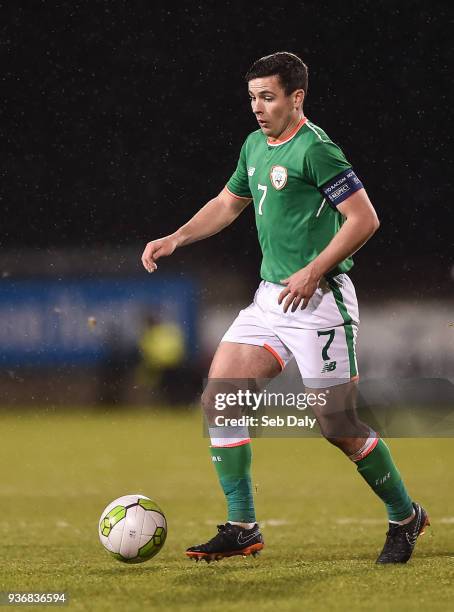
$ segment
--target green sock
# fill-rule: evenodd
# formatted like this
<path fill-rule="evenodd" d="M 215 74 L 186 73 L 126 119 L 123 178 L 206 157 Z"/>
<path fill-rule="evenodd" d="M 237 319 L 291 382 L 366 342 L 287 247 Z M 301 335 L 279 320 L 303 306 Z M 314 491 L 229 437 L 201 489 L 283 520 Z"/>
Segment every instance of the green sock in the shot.
<path fill-rule="evenodd" d="M 399 472 L 394 463 L 390 452 L 387 445 L 381 438 L 376 445 L 364 458 L 356 461 L 358 471 L 373 490 L 385 504 L 390 521 L 398 522 L 408 518 L 413 512 L 413 508 L 411 499 L 408 494 Z"/>
<path fill-rule="evenodd" d="M 251 461 L 252 454 L 251 449 L 251 444 L 249 443 L 231 447 L 210 447 L 212 459 L 216 469 L 220 483 L 222 487 L 227 500 L 228 510 L 228 521 L 251 523 L 256 521 L 250 473 Z"/>

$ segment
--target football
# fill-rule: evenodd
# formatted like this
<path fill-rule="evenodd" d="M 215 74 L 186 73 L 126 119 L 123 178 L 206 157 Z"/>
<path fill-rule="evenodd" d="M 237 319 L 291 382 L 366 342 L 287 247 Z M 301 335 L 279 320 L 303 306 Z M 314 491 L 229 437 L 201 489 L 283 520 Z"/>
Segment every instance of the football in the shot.
<path fill-rule="evenodd" d="M 99 524 L 99 535 L 101 543 L 110 554 L 118 560 L 127 563 L 138 563 L 146 561 L 156 555 L 163 547 L 167 534 L 167 524 L 165 516 L 159 506 L 149 498 L 140 494 L 132 494 L 120 497 L 111 502 L 102 513 Z"/>

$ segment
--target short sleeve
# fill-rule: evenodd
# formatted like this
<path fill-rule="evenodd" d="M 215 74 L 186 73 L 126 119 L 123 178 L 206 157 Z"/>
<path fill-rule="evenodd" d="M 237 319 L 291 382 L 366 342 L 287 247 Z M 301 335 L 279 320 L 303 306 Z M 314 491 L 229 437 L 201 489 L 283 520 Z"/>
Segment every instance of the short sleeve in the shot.
<path fill-rule="evenodd" d="M 341 149 L 335 144 L 331 142 L 324 142 L 320 141 L 312 144 L 307 151 L 304 160 L 303 172 L 308 181 L 319 189 L 332 178 L 345 171 L 351 168 L 351 164 L 346 159 Z"/>
<path fill-rule="evenodd" d="M 238 162 L 236 169 L 227 183 L 226 188 L 234 195 L 246 198 L 253 198 L 249 186 L 246 156 L 246 148 L 247 140 L 242 146 Z"/>
<path fill-rule="evenodd" d="M 362 182 L 356 175 L 350 164 L 345 157 L 341 149 L 332 142 L 321 141 L 313 144 L 307 150 L 303 164 L 303 173 L 305 177 L 311 184 L 315 185 L 333 208 L 335 208 L 354 193 L 363 188 Z"/>

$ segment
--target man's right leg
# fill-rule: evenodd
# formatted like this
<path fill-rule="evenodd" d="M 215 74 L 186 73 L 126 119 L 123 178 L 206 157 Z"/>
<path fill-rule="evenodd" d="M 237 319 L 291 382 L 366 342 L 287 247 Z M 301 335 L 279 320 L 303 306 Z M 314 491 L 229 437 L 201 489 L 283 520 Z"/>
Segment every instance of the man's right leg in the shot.
<path fill-rule="evenodd" d="M 218 534 L 209 543 L 189 548 L 186 555 L 197 559 L 202 558 L 208 561 L 238 554 L 253 554 L 264 546 L 256 521 L 250 472 L 251 460 L 251 448 L 250 439 L 246 428 L 239 428 L 226 434 L 216 427 L 209 427 L 212 438 L 211 454 L 219 480 L 227 501 L 227 524 L 219 526 Z M 257 388 L 259 379 L 273 378 L 281 372 L 282 362 L 276 352 L 262 346 L 232 342 L 221 342 L 215 355 L 209 373 L 209 379 L 202 398 L 202 402 L 208 424 L 213 426 L 215 417 L 221 413 L 215 408 L 215 396 L 221 392 L 234 392 L 235 380 L 239 380 L 242 390 L 247 379 L 249 381 L 248 388 L 253 391 Z M 229 409 L 229 417 L 234 415 Z"/>

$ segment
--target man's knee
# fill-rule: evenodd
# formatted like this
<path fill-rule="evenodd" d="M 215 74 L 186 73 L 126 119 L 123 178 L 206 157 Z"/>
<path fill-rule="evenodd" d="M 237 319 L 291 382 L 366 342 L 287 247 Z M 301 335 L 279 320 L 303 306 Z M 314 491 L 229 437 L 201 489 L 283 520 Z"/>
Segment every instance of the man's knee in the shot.
<path fill-rule="evenodd" d="M 348 455 L 352 455 L 360 449 L 364 444 L 367 438 L 361 437 L 342 437 L 331 435 L 324 435 L 325 439 L 331 444 L 335 446 Z"/>
<path fill-rule="evenodd" d="M 201 396 L 201 406 L 207 418 L 209 423 L 214 419 L 214 415 L 218 412 L 216 409 L 216 393 L 212 388 L 207 387 L 203 392 Z"/>
<path fill-rule="evenodd" d="M 214 380 L 210 379 L 201 397 L 201 404 L 209 424 L 213 423 L 216 416 L 222 414 L 227 418 L 239 418 L 242 414 L 244 408 L 243 403 L 237 398 L 247 389 L 255 389 L 254 385 L 251 381 L 245 380 L 240 385 L 240 381 Z"/>
<path fill-rule="evenodd" d="M 201 405 L 209 423 L 214 422 L 214 418 L 221 413 L 232 417 L 236 416 L 238 410 L 240 410 L 238 406 L 229 404 L 227 406 L 225 399 L 227 395 L 233 395 L 237 393 L 237 388 L 219 381 L 214 381 L 208 383 L 201 396 Z"/>

